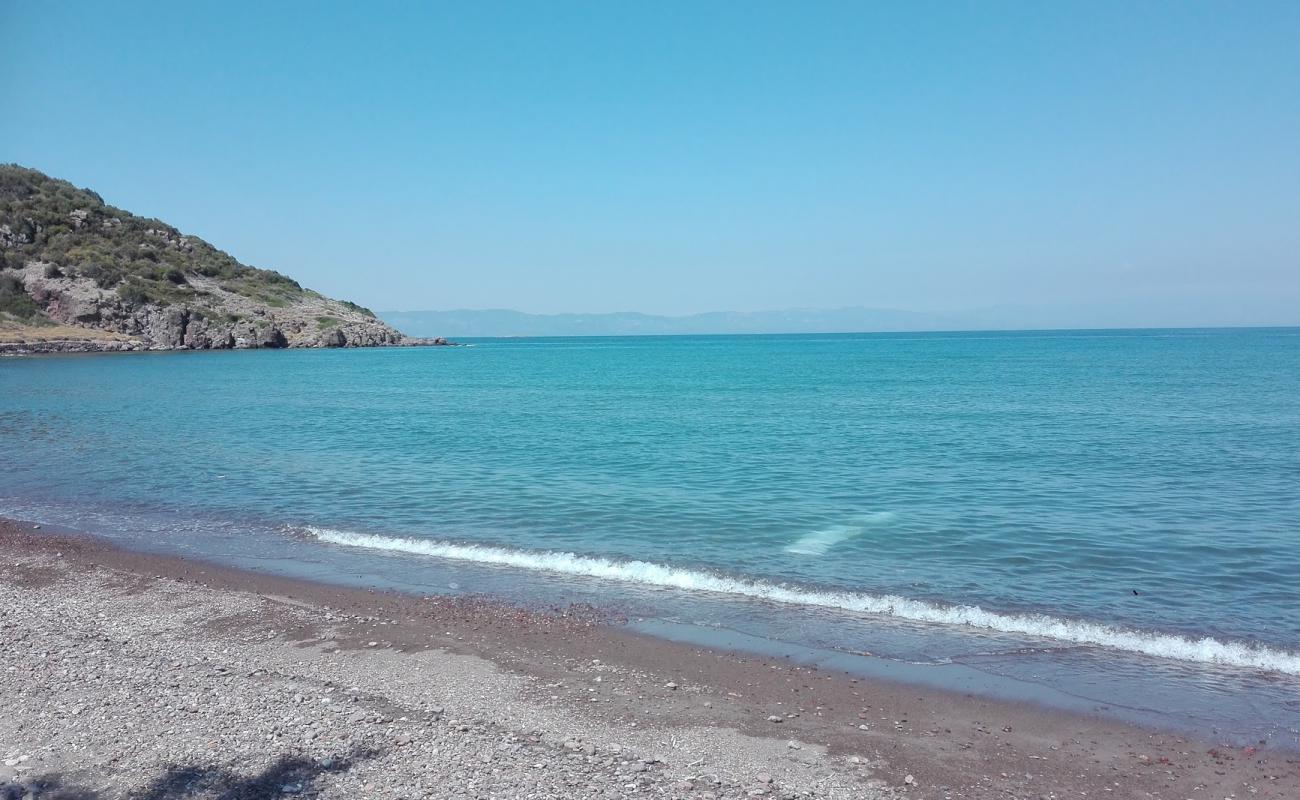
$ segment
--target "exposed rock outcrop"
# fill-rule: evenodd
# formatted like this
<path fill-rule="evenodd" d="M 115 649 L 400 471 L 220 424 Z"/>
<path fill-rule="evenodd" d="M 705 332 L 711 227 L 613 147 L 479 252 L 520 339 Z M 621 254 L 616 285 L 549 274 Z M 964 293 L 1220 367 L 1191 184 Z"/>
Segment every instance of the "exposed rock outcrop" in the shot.
<path fill-rule="evenodd" d="M 87 339 L 35 337 L 2 340 L 0 350 L 29 345 L 58 350 L 60 341 L 74 342 L 77 350 L 94 349 L 100 339 L 104 350 L 347 347 L 447 344 L 405 336 L 356 304 L 327 298 L 280 274 L 247 266 L 198 238 L 188 236 L 156 220 L 143 219 L 105 204 L 99 195 L 19 166 L 0 167 L 0 326 L 60 326 L 87 331 Z"/>
<path fill-rule="evenodd" d="M 196 277 L 189 280 L 202 297 L 202 303 L 164 305 L 152 302 L 133 302 L 90 282 L 64 276 L 46 277 L 48 264 L 30 261 L 19 273 L 28 293 L 50 320 L 65 325 L 124 334 L 137 339 L 145 350 L 334 347 L 361 347 L 448 344 L 445 340 L 414 339 L 339 302 L 308 292 L 300 301 L 283 307 L 271 307 L 222 289 L 215 282 Z"/>

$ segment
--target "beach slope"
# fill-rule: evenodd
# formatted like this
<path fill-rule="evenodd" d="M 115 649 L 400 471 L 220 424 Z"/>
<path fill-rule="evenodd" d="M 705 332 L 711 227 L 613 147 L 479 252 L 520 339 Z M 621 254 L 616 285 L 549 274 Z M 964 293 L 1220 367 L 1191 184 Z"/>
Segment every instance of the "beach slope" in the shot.
<path fill-rule="evenodd" d="M 420 598 L 302 582 L 177 559 L 127 552 L 90 537 L 53 535 L 8 520 L 0 523 L 0 786 L 0 796 L 117 797 L 594 797 L 1063 798 L 1067 797 L 1204 798 L 1300 796 L 1296 755 L 1273 751 L 1222 747 L 1106 721 L 855 678 L 782 662 L 652 640 L 622 632 L 590 608 L 522 610 L 479 599 Z"/>

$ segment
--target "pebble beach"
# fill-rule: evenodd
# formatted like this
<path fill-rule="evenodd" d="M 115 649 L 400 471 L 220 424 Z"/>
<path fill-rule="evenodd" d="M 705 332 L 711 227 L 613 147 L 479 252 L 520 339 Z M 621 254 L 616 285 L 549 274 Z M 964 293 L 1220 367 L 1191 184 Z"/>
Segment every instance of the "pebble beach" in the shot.
<path fill-rule="evenodd" d="M 491 798 L 631 797 L 1020 798 L 1111 797 L 1157 798 L 1294 797 L 1300 789 L 1300 756 L 1282 751 L 1222 747 L 1097 719 L 863 681 L 790 664 L 630 636 L 594 608 L 520 610 L 487 600 L 405 596 L 294 581 L 179 559 L 122 551 L 94 538 L 50 535 L 7 521 L 0 528 L 0 756 L 0 796 L 7 798 L 273 798 L 280 797 Z"/>

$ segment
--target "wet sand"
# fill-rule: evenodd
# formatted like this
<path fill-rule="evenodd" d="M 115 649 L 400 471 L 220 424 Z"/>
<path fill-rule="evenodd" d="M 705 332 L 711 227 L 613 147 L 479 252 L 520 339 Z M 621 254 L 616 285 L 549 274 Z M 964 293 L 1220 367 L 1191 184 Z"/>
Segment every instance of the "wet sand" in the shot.
<path fill-rule="evenodd" d="M 9 668 L 0 672 L 0 782 L 63 775 L 108 797 L 139 793 L 167 763 L 198 759 L 231 781 L 285 763 L 321 764 L 299 791 L 328 797 L 360 793 L 394 797 L 759 796 L 978 798 L 1300 798 L 1300 755 L 1259 747 L 1233 747 L 1072 713 L 852 676 L 786 662 L 638 636 L 591 608 L 519 609 L 485 598 L 420 597 L 300 581 L 170 557 L 129 552 L 90 536 L 50 535 L 23 523 L 0 521 L 0 588 L 7 597 L 0 615 L 0 654 Z M 51 635 L 71 640 L 111 622 L 111 640 L 211 672 L 207 659 L 235 661 L 208 694 L 246 705 L 219 730 L 204 730 L 206 705 L 179 711 L 195 735 L 175 740 L 163 734 L 175 721 L 144 700 L 155 677 L 141 672 L 132 691 L 104 700 L 130 728 L 74 733 L 76 718 L 43 711 L 57 705 L 69 660 L 33 655 Z M 261 668 L 288 682 L 349 693 L 367 707 L 417 710 L 390 714 L 396 733 L 302 716 L 283 695 L 266 694 Z M 226 734 L 232 718 L 258 732 L 256 758 Z M 159 691 L 185 692 L 185 668 L 159 676 Z M 495 762 L 463 758 L 459 748 L 500 753 Z M 363 744 L 371 755 L 352 763 L 347 755 Z"/>

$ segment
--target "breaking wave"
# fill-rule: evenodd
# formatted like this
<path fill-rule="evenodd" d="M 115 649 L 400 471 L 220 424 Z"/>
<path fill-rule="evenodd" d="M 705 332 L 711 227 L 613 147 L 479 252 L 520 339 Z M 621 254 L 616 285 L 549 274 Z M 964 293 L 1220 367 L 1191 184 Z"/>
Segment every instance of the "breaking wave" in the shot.
<path fill-rule="evenodd" d="M 531 551 L 412 538 L 393 537 L 310 527 L 305 530 L 322 542 L 350 547 L 417 554 L 445 559 L 596 578 L 624 583 L 753 598 L 783 604 L 829 608 L 888 616 L 905 620 L 982 629 L 1038 637 L 1074 644 L 1099 646 L 1166 659 L 1233 666 L 1300 676 L 1300 654 L 1244 642 L 1223 641 L 1208 637 L 1198 639 L 1031 613 L 1002 613 L 965 605 L 944 605 L 897 596 L 806 588 L 636 560 L 619 561 L 564 552 Z"/>

